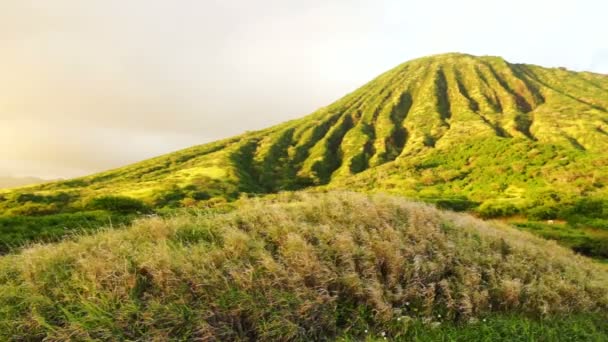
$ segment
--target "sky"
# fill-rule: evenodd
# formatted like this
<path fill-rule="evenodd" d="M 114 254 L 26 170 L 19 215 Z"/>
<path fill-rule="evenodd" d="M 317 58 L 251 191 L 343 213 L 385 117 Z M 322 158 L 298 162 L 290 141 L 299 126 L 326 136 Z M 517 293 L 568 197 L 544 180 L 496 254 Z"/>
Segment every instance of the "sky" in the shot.
<path fill-rule="evenodd" d="M 165 153 L 268 126 L 305 115 L 332 102 L 383 72 L 410 59 L 445 52 L 460 52 L 478 55 L 499 55 L 512 62 L 591 71 L 608 74 L 608 49 L 607 0 L 542 1 L 536 0 L 427 0 L 423 1 L 373 0 L 89 0 L 1 0 L 0 5 L 0 175 L 41 177 L 49 179 L 74 177 L 113 168 Z"/>

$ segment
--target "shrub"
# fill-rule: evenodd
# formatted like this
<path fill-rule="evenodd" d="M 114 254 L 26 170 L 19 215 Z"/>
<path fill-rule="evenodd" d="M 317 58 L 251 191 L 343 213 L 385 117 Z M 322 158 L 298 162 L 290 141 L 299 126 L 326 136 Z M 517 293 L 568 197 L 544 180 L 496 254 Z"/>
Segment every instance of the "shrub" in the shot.
<path fill-rule="evenodd" d="M 140 200 L 124 196 L 105 196 L 101 197 L 95 198 L 89 203 L 89 208 L 96 210 L 105 210 L 114 212 L 125 213 L 138 213 L 136 212 L 144 213 L 150 211 L 149 207 L 142 201 Z"/>
<path fill-rule="evenodd" d="M 526 211 L 528 218 L 532 220 L 546 220 L 559 218 L 558 217 L 560 209 L 556 206 L 537 206 L 539 207 L 534 207 Z"/>
<path fill-rule="evenodd" d="M 479 206 L 476 211 L 480 216 L 484 218 L 488 218 L 505 217 L 514 215 L 520 212 L 520 209 L 513 204 L 508 202 L 486 201 Z"/>
<path fill-rule="evenodd" d="M 12 216 L 19 216 L 23 215 L 28 216 L 36 216 L 54 214 L 59 212 L 61 210 L 57 204 L 42 204 L 30 202 L 26 202 L 26 203 L 18 207 L 12 209 L 8 211 L 8 214 Z"/>
<path fill-rule="evenodd" d="M 434 203 L 438 208 L 442 209 L 446 209 L 456 211 L 464 211 L 469 210 L 476 207 L 478 203 L 469 200 L 465 198 L 440 198 L 436 199 L 432 198 L 430 199 L 424 198 L 422 199 L 426 202 Z"/>
<path fill-rule="evenodd" d="M 566 210 L 565 215 L 568 217 L 579 218 L 577 217 L 594 218 L 604 218 L 608 219 L 608 200 L 604 199 L 596 198 L 582 198 L 575 202 L 570 208 Z"/>
<path fill-rule="evenodd" d="M 180 201 L 187 197 L 186 192 L 178 187 L 172 187 L 172 188 L 164 190 L 158 193 L 154 197 L 153 201 L 155 207 L 176 207 L 180 206 Z"/>
<path fill-rule="evenodd" d="M 608 260 L 608 237 L 603 239 L 597 239 L 593 240 L 589 239 L 585 239 L 580 245 L 572 247 L 577 252 L 585 255 L 603 258 Z"/>
<path fill-rule="evenodd" d="M 94 211 L 92 212 L 64 213 L 40 216 L 0 216 L 0 254 L 5 254 L 31 242 L 51 242 L 60 240 L 64 237 L 78 233 L 88 232 L 92 232 L 111 223 L 115 226 L 127 223 L 131 221 L 132 217 L 125 215 L 114 214 L 103 211 Z"/>
<path fill-rule="evenodd" d="M 42 195 L 30 193 L 26 193 L 18 194 L 16 198 L 16 202 L 21 204 L 29 202 L 35 203 L 52 204 L 52 203 L 65 205 L 70 202 L 73 198 L 73 196 L 67 193 L 63 192 L 59 192 L 52 195 Z"/>
<path fill-rule="evenodd" d="M 187 208 L 191 208 L 196 207 L 198 203 L 195 199 L 188 197 L 186 197 L 180 201 L 181 206 Z"/>

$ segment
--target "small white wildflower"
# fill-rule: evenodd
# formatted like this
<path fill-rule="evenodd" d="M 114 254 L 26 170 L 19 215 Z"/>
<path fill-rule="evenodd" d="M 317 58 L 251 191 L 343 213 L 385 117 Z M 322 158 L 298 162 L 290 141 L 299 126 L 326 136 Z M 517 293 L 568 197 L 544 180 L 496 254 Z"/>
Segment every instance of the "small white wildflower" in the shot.
<path fill-rule="evenodd" d="M 441 318 L 443 316 L 440 314 L 438 314 L 438 318 Z"/>
<path fill-rule="evenodd" d="M 486 322 L 486 319 L 484 317 L 483 322 Z"/>
<path fill-rule="evenodd" d="M 399 317 L 398 316 L 397 321 L 401 321 L 401 317 Z"/>
<path fill-rule="evenodd" d="M 411 304 L 408 302 L 406 302 L 405 305 L 408 306 Z"/>
<path fill-rule="evenodd" d="M 366 329 L 363 331 L 366 333 L 368 333 L 368 330 Z"/>
<path fill-rule="evenodd" d="M 384 336 L 387 334 L 385 332 L 381 332 L 381 336 L 385 337 Z"/>

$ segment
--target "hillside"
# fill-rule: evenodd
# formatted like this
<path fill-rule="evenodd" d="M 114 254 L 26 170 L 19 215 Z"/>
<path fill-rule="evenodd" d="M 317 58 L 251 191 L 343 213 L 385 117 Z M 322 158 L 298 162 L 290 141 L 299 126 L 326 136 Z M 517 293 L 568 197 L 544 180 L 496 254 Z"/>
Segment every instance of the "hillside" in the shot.
<path fill-rule="evenodd" d="M 155 218 L 140 220 L 126 230 L 112 230 L 51 245 L 34 246 L 17 254 L 0 257 L 0 338 L 16 340 L 244 340 L 307 340 L 381 338 L 416 338 L 420 340 L 450 340 L 456 333 L 459 338 L 498 340 L 604 340 L 608 335 L 605 321 L 608 308 L 608 271 L 562 247 L 503 225 L 489 224 L 462 214 L 443 212 L 424 204 L 405 201 L 401 198 L 347 193 L 310 194 L 294 192 L 259 200 L 240 200 L 236 209 L 227 213 L 201 211 L 168 219 Z"/>
<path fill-rule="evenodd" d="M 150 208 L 205 206 L 224 200 L 235 200 L 241 193 L 262 194 L 313 187 L 394 193 L 435 203 L 445 208 L 473 211 L 484 217 L 509 217 L 517 215 L 533 220 L 564 220 L 580 234 L 565 242 L 588 254 L 608 256 L 608 140 L 608 77 L 604 75 L 510 63 L 498 57 L 478 57 L 462 54 L 445 54 L 413 60 L 388 71 L 340 100 L 305 117 L 262 130 L 191 148 L 121 168 L 85 177 L 0 193 L 0 208 L 7 216 L 42 215 L 87 210 L 92 200 L 101 196 L 118 195 L 141 200 Z M 551 237 L 553 227 L 544 226 L 535 230 Z"/>

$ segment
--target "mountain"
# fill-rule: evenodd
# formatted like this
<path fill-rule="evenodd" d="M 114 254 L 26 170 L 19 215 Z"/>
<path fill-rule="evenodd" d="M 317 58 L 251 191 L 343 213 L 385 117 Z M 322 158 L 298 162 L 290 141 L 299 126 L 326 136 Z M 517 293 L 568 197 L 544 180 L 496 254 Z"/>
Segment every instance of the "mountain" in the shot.
<path fill-rule="evenodd" d="M 330 340 L 355 341 L 437 341 L 605 341 L 608 336 L 608 268 L 550 242 L 496 223 L 486 223 L 463 214 L 442 212 L 424 204 L 408 202 L 402 198 L 337 192 L 312 194 L 293 192 L 257 199 L 239 199 L 237 209 L 228 213 L 199 212 L 191 215 L 144 219 L 125 229 L 114 229 L 56 244 L 34 246 L 21 253 L 0 257 L 0 339 L 6 341 L 99 341 L 325 341 Z"/>
<path fill-rule="evenodd" d="M 34 177 L 18 177 L 4 176 L 0 176 L 0 189 L 5 188 L 11 188 L 42 183 L 48 181 L 46 180 Z"/>
<path fill-rule="evenodd" d="M 501 58 L 452 53 L 411 60 L 385 73 L 334 103 L 298 120 L 294 120 L 266 129 L 187 149 L 117 169 L 85 177 L 0 193 L 0 209 L 11 215 L 21 215 L 83 210 L 97 197 L 111 195 L 137 199 L 154 208 L 204 205 L 238 198 L 241 193 L 262 194 L 315 187 L 323 189 L 345 189 L 399 194 L 432 202 L 447 208 L 472 211 L 484 217 L 513 217 L 517 215 L 536 220 L 569 220 L 586 228 L 608 228 L 608 114 L 608 76 L 586 72 L 510 63 Z"/>

